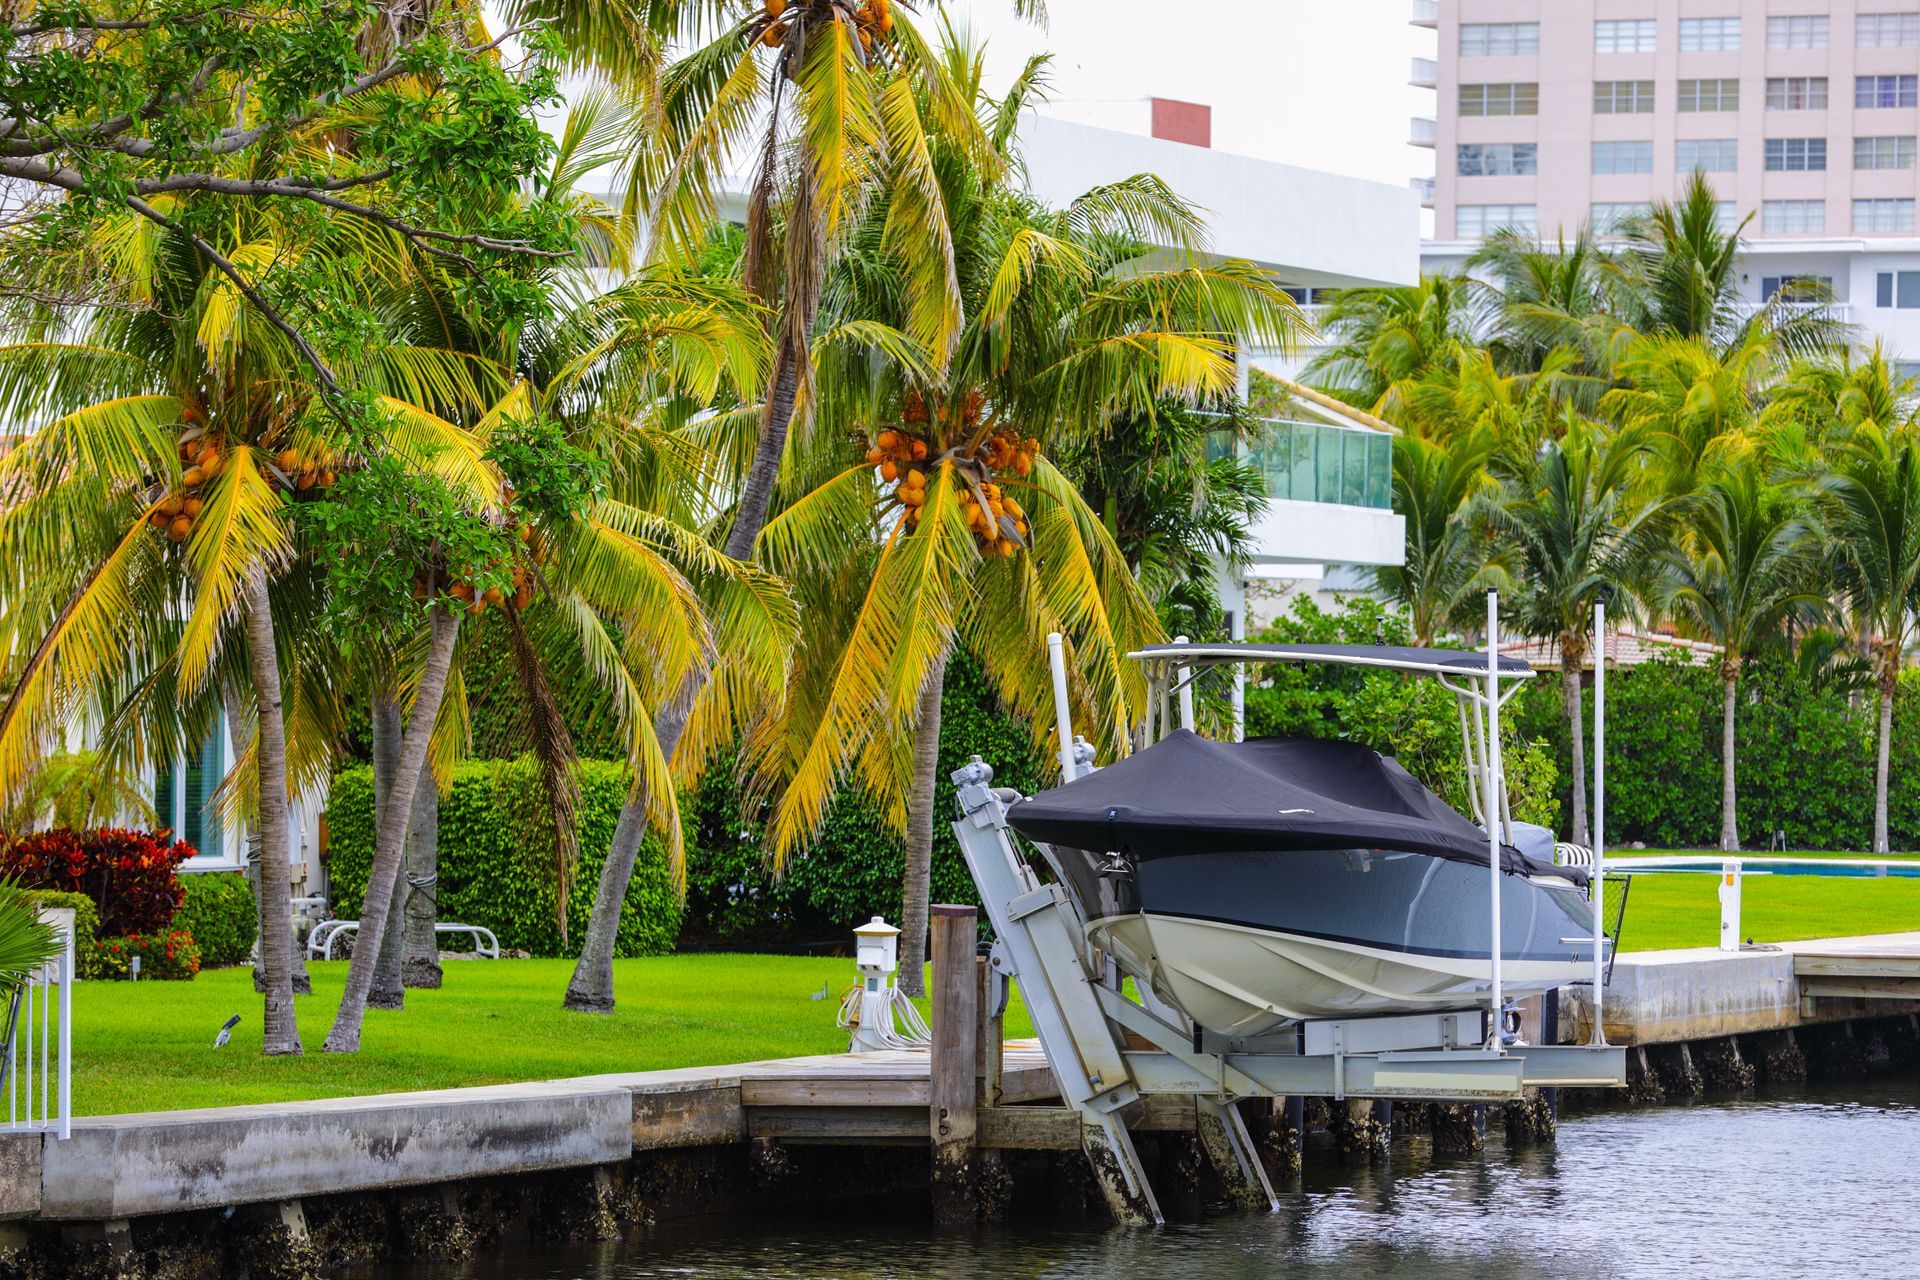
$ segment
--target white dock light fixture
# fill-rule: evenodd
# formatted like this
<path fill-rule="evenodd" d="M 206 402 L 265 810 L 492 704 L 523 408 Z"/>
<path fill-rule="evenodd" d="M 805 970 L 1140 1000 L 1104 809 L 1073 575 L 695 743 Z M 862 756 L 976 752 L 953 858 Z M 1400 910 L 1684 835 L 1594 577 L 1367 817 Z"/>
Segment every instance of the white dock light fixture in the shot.
<path fill-rule="evenodd" d="M 891 1049 L 924 1048 L 930 1043 L 930 1032 L 911 1001 L 896 985 L 899 930 L 877 915 L 855 930 L 857 983 L 847 991 L 841 1003 L 837 1023 L 851 1032 L 849 1052 L 857 1053 Z"/>
<path fill-rule="evenodd" d="M 890 925 L 880 916 L 876 915 L 866 924 L 856 929 L 856 965 L 861 977 L 861 984 L 864 990 L 877 992 L 885 985 L 890 984 L 898 966 L 897 953 L 900 930 Z"/>

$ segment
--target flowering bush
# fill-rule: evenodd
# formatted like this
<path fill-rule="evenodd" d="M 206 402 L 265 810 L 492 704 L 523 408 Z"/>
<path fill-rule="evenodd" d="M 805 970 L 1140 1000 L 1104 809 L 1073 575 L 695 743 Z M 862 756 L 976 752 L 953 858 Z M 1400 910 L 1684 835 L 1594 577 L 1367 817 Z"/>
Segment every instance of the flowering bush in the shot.
<path fill-rule="evenodd" d="M 100 934 L 109 936 L 156 934 L 167 929 L 185 896 L 175 869 L 197 851 L 185 841 L 171 841 L 171 831 L 147 832 L 114 828 L 83 832 L 57 828 L 8 841 L 0 849 L 0 872 L 24 887 L 83 893 L 98 905 Z"/>
<path fill-rule="evenodd" d="M 88 958 L 81 965 L 89 976 L 110 980 L 125 980 L 131 976 L 131 960 L 138 955 L 141 961 L 140 976 L 142 980 L 191 980 L 200 969 L 200 951 L 191 934 L 183 930 L 171 930 L 157 935 L 103 936 L 92 941 Z"/>

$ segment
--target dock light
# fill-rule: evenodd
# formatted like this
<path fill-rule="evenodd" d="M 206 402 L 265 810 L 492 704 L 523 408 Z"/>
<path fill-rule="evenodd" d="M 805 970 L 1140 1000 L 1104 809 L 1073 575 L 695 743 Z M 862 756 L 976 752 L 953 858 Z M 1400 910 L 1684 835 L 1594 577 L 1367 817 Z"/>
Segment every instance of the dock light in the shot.
<path fill-rule="evenodd" d="M 877 915 L 855 930 L 855 957 L 858 980 L 844 995 L 836 1024 L 851 1031 L 850 1053 L 891 1049 L 924 1048 L 930 1044 L 930 1031 L 909 998 L 896 987 L 899 930 Z"/>

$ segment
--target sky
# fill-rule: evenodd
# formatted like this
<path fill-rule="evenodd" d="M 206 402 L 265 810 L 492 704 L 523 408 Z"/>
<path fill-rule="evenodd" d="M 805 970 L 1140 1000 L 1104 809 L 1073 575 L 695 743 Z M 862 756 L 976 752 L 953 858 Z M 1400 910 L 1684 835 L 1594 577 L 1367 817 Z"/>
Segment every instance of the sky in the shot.
<path fill-rule="evenodd" d="M 1087 0 L 1048 0 L 1048 21 L 1043 29 L 1013 17 L 1011 0 L 949 0 L 950 11 L 986 39 L 989 74 L 999 84 L 1010 81 L 1031 54 L 1052 51 L 1052 111 L 1096 123 L 1101 112 L 1125 113 L 1125 104 L 1158 95 L 1210 105 L 1214 148 L 1399 185 L 1433 172 L 1432 152 L 1407 145 L 1409 117 L 1434 115 L 1434 92 L 1407 84 L 1411 57 L 1434 57 L 1435 33 L 1409 25 L 1411 0 Z M 925 24 L 931 5 L 915 4 Z"/>

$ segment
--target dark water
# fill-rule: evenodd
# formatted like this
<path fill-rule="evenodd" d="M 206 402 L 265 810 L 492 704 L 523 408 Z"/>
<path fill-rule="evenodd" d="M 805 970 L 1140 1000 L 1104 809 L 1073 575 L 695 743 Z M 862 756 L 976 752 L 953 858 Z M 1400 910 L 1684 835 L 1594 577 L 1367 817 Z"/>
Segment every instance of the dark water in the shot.
<path fill-rule="evenodd" d="M 1054 1278 L 1332 1280 L 1516 1280 L 1543 1277 L 1920 1277 L 1920 1079 L 1884 1079 L 1747 1100 L 1574 1116 L 1563 1121 L 1557 1145 L 1506 1151 L 1491 1134 L 1485 1155 L 1435 1160 L 1422 1142 L 1396 1142 L 1390 1166 L 1344 1171 L 1310 1145 L 1305 1180 L 1281 1191 L 1282 1210 L 1270 1216 L 1219 1215 L 1158 1230 L 1123 1231 L 1096 1225 L 1053 1226 L 1033 1221 L 958 1235 L 937 1233 L 909 1207 L 823 1207 L 800 1216 L 693 1223 L 606 1246 L 528 1247 L 459 1266 L 389 1272 L 382 1280 L 652 1280 L 658 1276 L 790 1280 L 821 1277 Z"/>

